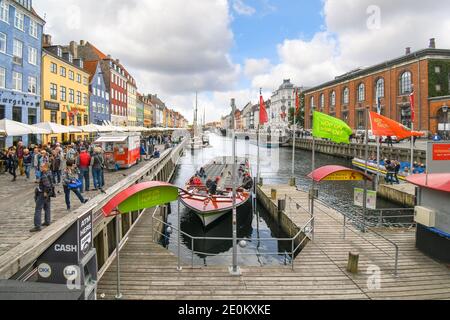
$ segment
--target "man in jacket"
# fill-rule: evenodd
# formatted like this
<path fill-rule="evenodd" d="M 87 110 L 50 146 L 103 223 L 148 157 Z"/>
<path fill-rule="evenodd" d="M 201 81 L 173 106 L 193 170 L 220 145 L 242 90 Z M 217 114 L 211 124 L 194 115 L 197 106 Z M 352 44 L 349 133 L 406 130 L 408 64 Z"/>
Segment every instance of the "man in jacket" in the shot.
<path fill-rule="evenodd" d="M 90 173 L 91 157 L 85 148 L 84 147 L 80 149 L 80 154 L 77 160 L 76 164 L 80 171 L 79 180 L 80 180 L 82 184 L 80 192 L 83 193 L 85 189 L 87 193 L 90 189 Z"/>
<path fill-rule="evenodd" d="M 51 223 L 51 199 L 53 188 L 52 178 L 50 173 L 48 164 L 43 164 L 40 168 L 41 176 L 39 180 L 39 185 L 35 192 L 35 196 L 36 206 L 35 210 L 34 223 L 35 227 L 29 231 L 33 233 L 35 232 L 39 232 L 43 229 L 41 224 L 42 220 L 41 214 L 43 209 L 45 212 L 45 222 L 42 226 L 49 226 Z"/>
<path fill-rule="evenodd" d="M 94 155 L 91 159 L 91 163 L 90 164 L 92 168 L 92 172 L 94 187 L 95 190 L 101 190 L 104 184 L 101 178 L 103 177 L 102 172 L 105 166 L 104 161 L 102 154 L 102 150 L 99 148 L 95 148 L 94 151 Z"/>
<path fill-rule="evenodd" d="M 17 150 L 18 166 L 20 173 L 21 177 L 25 175 L 24 164 L 23 162 L 24 158 L 24 149 L 23 142 L 21 141 L 19 142 L 18 143 Z"/>

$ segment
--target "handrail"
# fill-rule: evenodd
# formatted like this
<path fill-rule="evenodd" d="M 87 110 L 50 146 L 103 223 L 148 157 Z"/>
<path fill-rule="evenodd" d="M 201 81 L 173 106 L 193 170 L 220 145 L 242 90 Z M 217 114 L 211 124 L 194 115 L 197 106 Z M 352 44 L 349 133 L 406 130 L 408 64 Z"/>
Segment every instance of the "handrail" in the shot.
<path fill-rule="evenodd" d="M 291 263 L 292 271 L 294 268 L 295 255 L 308 238 L 307 233 L 311 233 L 314 227 L 314 223 L 315 217 L 311 217 L 295 236 L 291 238 L 260 238 L 256 240 L 245 238 L 237 238 L 236 241 L 247 241 L 252 242 L 256 241 L 261 242 L 275 241 L 282 242 L 291 242 L 291 246 L 292 250 L 290 252 L 266 253 L 257 252 L 257 256 L 269 256 L 280 255 L 291 256 Z M 230 237 L 199 237 L 193 236 L 181 230 L 179 230 L 177 226 L 171 225 L 155 216 L 157 212 L 156 210 L 152 216 L 153 224 L 152 222 L 153 234 L 156 233 L 169 240 L 169 236 L 155 229 L 155 221 L 161 223 L 165 228 L 170 227 L 172 230 L 177 232 L 179 238 L 182 234 L 191 241 L 191 264 L 194 268 L 194 255 L 217 256 L 214 254 L 209 254 L 195 250 L 195 241 L 201 240 L 218 241 L 233 241 L 234 239 Z M 295 242 L 303 233 L 305 236 L 299 244 L 295 248 Z M 255 254 L 243 253 L 238 253 L 239 256 L 244 256 L 253 255 Z M 309 232 L 306 232 L 309 226 L 310 227 Z M 230 256 L 226 254 L 222 256 Z"/>

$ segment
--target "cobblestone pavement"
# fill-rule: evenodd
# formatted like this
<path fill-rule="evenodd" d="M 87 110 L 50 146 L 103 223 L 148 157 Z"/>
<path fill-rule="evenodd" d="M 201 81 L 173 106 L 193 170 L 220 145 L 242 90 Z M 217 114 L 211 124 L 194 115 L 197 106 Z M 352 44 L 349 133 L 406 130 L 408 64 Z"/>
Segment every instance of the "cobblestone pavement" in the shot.
<path fill-rule="evenodd" d="M 34 213 L 35 209 L 34 192 L 36 185 L 33 178 L 34 174 L 32 169 L 32 179 L 28 180 L 24 177 L 17 176 L 17 182 L 11 182 L 12 176 L 8 174 L 0 174 L 0 256 L 1 256 L 22 242 L 28 239 L 33 235 L 29 231 L 34 225 Z M 66 207 L 63 188 L 61 184 L 56 187 L 57 198 L 53 199 L 51 205 L 53 222 L 62 217 L 70 213 Z M 143 167 L 147 162 L 143 161 L 138 165 L 126 170 L 122 170 L 118 172 L 111 172 L 105 171 L 105 190 L 119 182 L 125 177 Z M 72 212 L 81 207 L 81 203 L 73 192 L 71 198 Z M 91 191 L 83 193 L 83 197 L 92 199 L 98 195 L 101 191 Z M 91 190 L 93 187 L 93 180 L 91 174 L 90 178 Z M 44 223 L 44 215 L 42 212 L 42 218 Z M 165 148 L 159 147 L 159 151 Z"/>

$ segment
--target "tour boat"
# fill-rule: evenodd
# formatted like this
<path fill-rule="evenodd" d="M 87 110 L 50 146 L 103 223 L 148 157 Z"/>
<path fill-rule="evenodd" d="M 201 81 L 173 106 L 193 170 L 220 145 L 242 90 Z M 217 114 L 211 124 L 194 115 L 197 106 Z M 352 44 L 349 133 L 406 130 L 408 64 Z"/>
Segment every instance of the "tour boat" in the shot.
<path fill-rule="evenodd" d="M 233 205 L 232 176 L 233 161 L 231 157 L 221 157 L 215 159 L 203 167 L 207 177 L 200 177 L 202 185 L 190 185 L 191 178 L 186 184 L 186 188 L 181 192 L 181 201 L 186 207 L 195 212 L 202 222 L 205 227 L 210 225 L 217 220 L 226 214 L 232 211 Z M 236 207 L 238 208 L 246 204 L 251 197 L 252 189 L 244 189 L 243 184 L 244 173 L 247 173 L 251 175 L 249 161 L 243 158 L 238 158 L 238 171 L 236 181 L 237 192 L 236 201 Z M 210 195 L 205 182 L 209 179 L 215 181 L 218 177 L 220 178 L 216 195 Z"/>

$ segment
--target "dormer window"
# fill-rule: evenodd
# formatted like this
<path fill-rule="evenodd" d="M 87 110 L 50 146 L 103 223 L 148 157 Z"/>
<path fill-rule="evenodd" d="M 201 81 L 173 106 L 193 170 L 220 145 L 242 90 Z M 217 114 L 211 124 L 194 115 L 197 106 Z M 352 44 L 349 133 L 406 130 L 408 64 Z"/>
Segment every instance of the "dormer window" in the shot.
<path fill-rule="evenodd" d="M 73 63 L 73 55 L 69 53 L 68 58 L 70 63 Z"/>
<path fill-rule="evenodd" d="M 59 46 L 57 49 L 57 53 L 58 57 L 62 57 L 62 53 L 63 55 L 62 50 Z"/>

